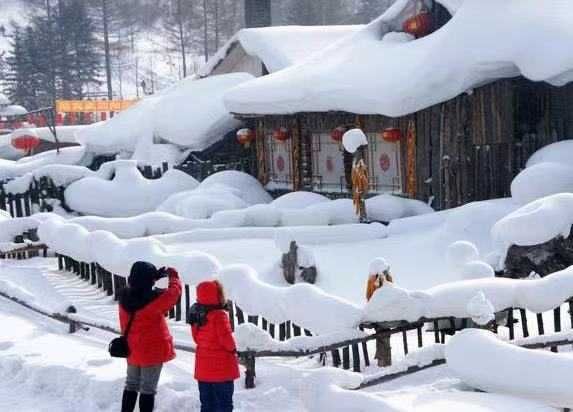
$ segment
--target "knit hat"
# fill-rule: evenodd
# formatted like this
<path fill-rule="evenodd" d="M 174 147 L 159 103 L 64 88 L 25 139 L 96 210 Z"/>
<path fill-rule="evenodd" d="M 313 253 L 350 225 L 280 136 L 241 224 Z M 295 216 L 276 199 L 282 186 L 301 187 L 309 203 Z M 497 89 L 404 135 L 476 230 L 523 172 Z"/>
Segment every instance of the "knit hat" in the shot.
<path fill-rule="evenodd" d="M 390 269 L 390 267 L 388 263 L 385 259 L 381 258 L 377 258 L 372 261 L 371 262 L 369 266 L 369 274 L 371 275 L 382 274 Z"/>
<path fill-rule="evenodd" d="M 133 264 L 128 279 L 129 286 L 134 289 L 141 290 L 148 290 L 152 289 L 155 282 L 157 278 L 157 269 L 152 263 L 139 261 Z"/>

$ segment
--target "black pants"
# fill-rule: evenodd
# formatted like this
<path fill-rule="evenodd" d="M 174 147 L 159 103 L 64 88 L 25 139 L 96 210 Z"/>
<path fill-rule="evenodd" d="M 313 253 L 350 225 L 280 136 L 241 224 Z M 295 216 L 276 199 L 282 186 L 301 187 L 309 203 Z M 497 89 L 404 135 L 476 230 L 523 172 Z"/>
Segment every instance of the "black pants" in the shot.
<path fill-rule="evenodd" d="M 198 383 L 199 387 L 201 406 L 201 412 L 231 412 L 233 409 L 233 405 L 234 381 L 227 381 L 229 382 L 214 383 L 200 382 Z"/>

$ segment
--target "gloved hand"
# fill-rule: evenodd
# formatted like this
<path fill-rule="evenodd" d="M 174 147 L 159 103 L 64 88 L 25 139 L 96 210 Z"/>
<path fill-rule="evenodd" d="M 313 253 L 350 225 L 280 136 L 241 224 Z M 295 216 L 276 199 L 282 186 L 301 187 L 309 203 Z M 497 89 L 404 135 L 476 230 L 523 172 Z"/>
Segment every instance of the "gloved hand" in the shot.
<path fill-rule="evenodd" d="M 158 279 L 166 277 L 178 277 L 178 273 L 176 269 L 171 267 L 161 267 L 158 271 Z"/>

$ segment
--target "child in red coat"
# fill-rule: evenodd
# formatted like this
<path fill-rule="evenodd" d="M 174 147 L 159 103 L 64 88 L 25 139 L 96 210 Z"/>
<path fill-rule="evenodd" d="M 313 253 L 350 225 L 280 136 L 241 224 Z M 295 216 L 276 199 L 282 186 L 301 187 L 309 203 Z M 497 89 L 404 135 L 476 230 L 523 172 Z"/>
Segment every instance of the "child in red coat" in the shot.
<path fill-rule="evenodd" d="M 197 345 L 195 369 L 195 378 L 199 383 L 201 407 L 201 412 L 227 412 L 233 410 L 233 404 L 234 380 L 240 377 L 235 343 L 228 315 L 224 308 L 226 301 L 222 286 L 218 281 L 201 282 L 197 287 L 197 303 L 191 308 L 190 317 L 192 328 L 192 335 Z"/>
<path fill-rule="evenodd" d="M 172 268 L 163 268 L 159 270 L 149 262 L 136 262 L 132 267 L 128 282 L 128 286 L 120 296 L 119 315 L 121 330 L 124 335 L 131 318 L 131 326 L 127 337 L 129 350 L 126 384 L 123 395 L 121 412 L 132 412 L 135 407 L 139 393 L 139 406 L 141 412 L 149 412 L 153 411 L 157 386 L 163 364 L 175 358 L 173 341 L 164 315 L 175 305 L 182 293 L 182 286 L 176 270 Z M 167 290 L 152 289 L 155 282 L 162 277 L 169 277 L 169 285 Z"/>

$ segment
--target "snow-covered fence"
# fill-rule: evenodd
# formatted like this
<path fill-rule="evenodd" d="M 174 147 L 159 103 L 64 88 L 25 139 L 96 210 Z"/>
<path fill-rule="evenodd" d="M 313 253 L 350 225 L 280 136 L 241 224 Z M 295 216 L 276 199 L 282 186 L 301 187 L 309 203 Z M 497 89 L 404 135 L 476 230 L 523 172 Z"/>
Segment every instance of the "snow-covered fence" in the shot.
<path fill-rule="evenodd" d="M 65 205 L 64 194 L 64 187 L 56 185 L 50 177 L 42 177 L 38 179 L 31 179 L 27 188 L 23 191 L 12 192 L 7 188 L 11 181 L 0 181 L 0 209 L 7 211 L 13 217 L 27 217 L 37 212 L 52 211 L 56 203 L 69 211 Z"/>

